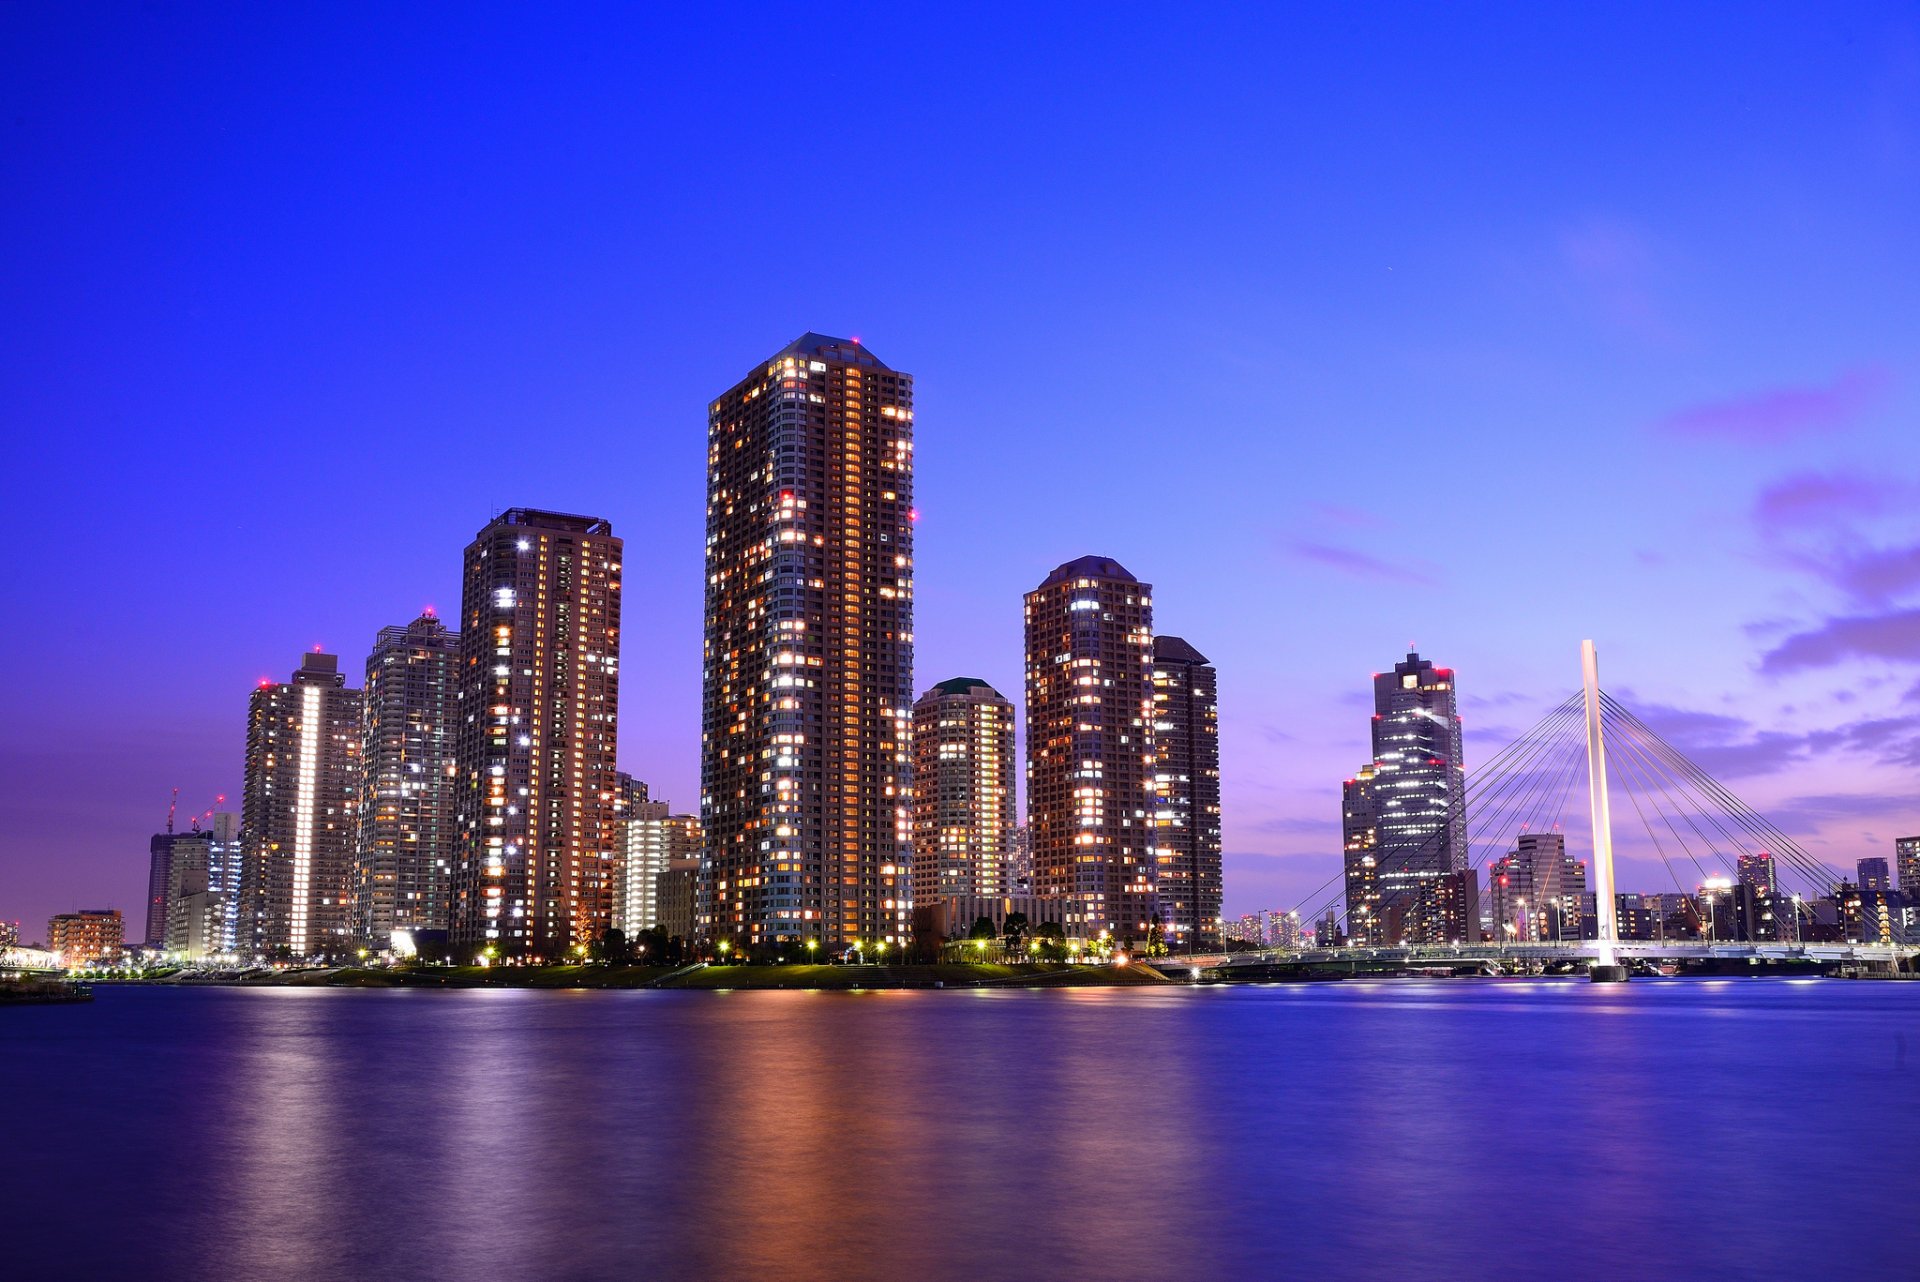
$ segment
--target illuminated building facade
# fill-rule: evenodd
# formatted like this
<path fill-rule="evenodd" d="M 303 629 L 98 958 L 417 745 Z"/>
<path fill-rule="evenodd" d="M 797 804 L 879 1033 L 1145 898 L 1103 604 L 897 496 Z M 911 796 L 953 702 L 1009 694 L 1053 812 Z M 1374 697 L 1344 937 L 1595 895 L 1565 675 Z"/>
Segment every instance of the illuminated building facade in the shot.
<path fill-rule="evenodd" d="M 155 946 L 196 959 L 233 951 L 239 871 L 242 866 L 238 816 L 225 812 L 209 815 L 209 827 L 170 835 L 164 936 Z"/>
<path fill-rule="evenodd" d="M 1025 597 L 1027 753 L 1029 822 L 1035 894 L 1069 898 L 1066 929 L 1070 937 L 1094 939 L 1104 931 L 1123 944 L 1147 942 L 1157 928 L 1152 727 L 1154 719 L 1153 652 L 1151 589 L 1110 558 L 1086 556 L 1059 566 Z"/>
<path fill-rule="evenodd" d="M 117 962 L 124 946 L 124 921 L 120 910 L 85 910 L 53 916 L 48 923 L 48 948 L 59 956 L 63 965 L 73 967 Z"/>
<path fill-rule="evenodd" d="M 376 948 L 386 948 L 394 930 L 446 929 L 448 918 L 448 890 L 454 853 L 454 746 L 460 659 L 459 638 L 429 610 L 407 625 L 381 628 L 366 664 L 363 704 L 362 796 L 357 816 L 354 901 L 357 939 Z"/>
<path fill-rule="evenodd" d="M 1895 860 L 1899 881 L 1899 888 L 1910 896 L 1920 895 L 1920 836 L 1895 838 Z"/>
<path fill-rule="evenodd" d="M 624 825 L 624 844 L 616 897 L 615 924 L 630 940 L 641 931 L 661 927 L 659 893 L 661 877 L 675 865 L 698 860 L 702 847 L 702 831 L 698 815 L 671 814 L 669 804 L 644 799 L 644 793 L 629 806 Z"/>
<path fill-rule="evenodd" d="M 1219 946 L 1222 893 L 1222 836 L 1217 677 L 1207 658 L 1178 636 L 1158 636 L 1153 640 L 1153 747 L 1157 902 L 1169 952 L 1215 951 Z"/>
<path fill-rule="evenodd" d="M 1384 941 L 1384 924 L 1379 916 L 1378 837 L 1373 788 L 1376 770 L 1371 764 L 1361 767 L 1355 776 L 1342 782 L 1342 817 L 1345 900 L 1347 915 L 1346 935 L 1351 943 L 1358 945 L 1377 945 Z"/>
<path fill-rule="evenodd" d="M 1488 867 L 1488 900 L 1495 942 L 1518 943 L 1561 942 L 1583 938 L 1587 881 L 1585 862 L 1567 856 L 1564 836 L 1556 830 L 1520 833 L 1511 851 Z"/>
<path fill-rule="evenodd" d="M 459 653 L 460 675 L 455 731 L 454 855 L 450 907 L 451 938 L 458 954 L 551 961 L 593 944 L 611 924 L 615 866 L 620 838 L 616 768 L 622 544 L 603 519 L 515 507 L 482 528 L 465 552 Z"/>
<path fill-rule="evenodd" d="M 1012 703 L 990 685 L 977 678 L 960 677 L 935 684 L 915 702 L 913 716 L 914 763 L 912 885 L 914 903 L 924 906 L 939 898 L 1004 896 L 1012 893 L 1011 859 L 1015 828 L 1015 715 Z"/>
<path fill-rule="evenodd" d="M 1390 672 L 1374 674 L 1374 713 L 1371 725 L 1373 758 L 1364 796 L 1371 813 L 1374 902 L 1356 908 L 1350 894 L 1357 866 L 1365 856 L 1348 849 L 1349 930 L 1374 943 L 1446 943 L 1437 879 L 1468 867 L 1462 740 L 1453 673 L 1411 652 Z M 1356 916 L 1364 930 L 1355 933 Z"/>
<path fill-rule="evenodd" d="M 262 682 L 251 695 L 241 830 L 241 879 L 236 948 L 240 953 L 292 959 L 339 957 L 352 951 L 351 901 L 355 813 L 360 798 L 361 692 L 347 687 L 335 655 L 308 652 L 288 683 Z"/>
<path fill-rule="evenodd" d="M 706 852 L 700 917 L 710 939 L 743 948 L 816 939 L 828 949 L 905 945 L 910 931 L 913 391 L 911 376 L 892 369 L 856 342 L 808 333 L 762 363 L 710 404 L 701 785 Z"/>

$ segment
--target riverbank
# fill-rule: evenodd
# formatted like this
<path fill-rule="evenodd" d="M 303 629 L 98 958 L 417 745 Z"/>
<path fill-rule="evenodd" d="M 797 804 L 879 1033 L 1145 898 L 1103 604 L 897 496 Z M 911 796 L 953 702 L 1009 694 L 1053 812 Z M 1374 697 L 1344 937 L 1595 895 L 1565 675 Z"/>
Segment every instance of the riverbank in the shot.
<path fill-rule="evenodd" d="M 0 1005 L 18 1005 L 87 1002 L 93 1000 L 92 992 L 84 985 L 61 980 L 29 978 L 25 979 L 10 979 L 0 983 Z"/>
<path fill-rule="evenodd" d="M 841 990 L 1012 987 L 1110 987 L 1159 985 L 1173 982 L 1154 968 L 1138 963 L 1126 965 L 940 963 L 928 965 L 712 965 L 676 968 L 639 966 L 577 965 L 533 967 L 449 967 L 445 966 L 365 967 L 227 972 L 179 972 L 160 978 L 119 982 L 189 986 L 515 989 L 641 989 L 746 990 L 769 989 Z"/>

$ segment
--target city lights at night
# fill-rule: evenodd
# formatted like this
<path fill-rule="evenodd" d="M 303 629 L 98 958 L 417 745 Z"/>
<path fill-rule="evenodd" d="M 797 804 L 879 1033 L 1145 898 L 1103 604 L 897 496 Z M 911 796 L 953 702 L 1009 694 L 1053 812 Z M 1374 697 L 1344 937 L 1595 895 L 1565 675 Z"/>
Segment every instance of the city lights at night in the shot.
<path fill-rule="evenodd" d="M 1007 11 L 149 6 L 81 2 L 0 11 L 5 457 L 15 537 L 6 838 L 0 844 L 0 1085 L 14 1170 L 0 1255 L 20 1278 L 1277 1277 L 1518 1279 L 1900 1277 L 1920 1250 L 1899 1157 L 1920 1033 L 1920 135 L 1920 17 L 1907 5 L 1033 8 Z M 1844 1197 L 1846 1233 L 1769 1212 Z"/>

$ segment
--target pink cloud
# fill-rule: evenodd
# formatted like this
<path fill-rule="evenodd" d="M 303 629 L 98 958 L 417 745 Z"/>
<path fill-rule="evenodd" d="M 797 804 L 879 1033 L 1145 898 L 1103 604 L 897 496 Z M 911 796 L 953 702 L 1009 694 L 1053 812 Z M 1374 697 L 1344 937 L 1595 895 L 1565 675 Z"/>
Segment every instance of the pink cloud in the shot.
<path fill-rule="evenodd" d="M 1862 658 L 1901 662 L 1920 662 L 1920 609 L 1906 609 L 1875 615 L 1839 617 L 1826 620 L 1819 628 L 1790 636 L 1763 657 L 1760 671 L 1774 675 L 1834 665 L 1850 659 Z"/>
<path fill-rule="evenodd" d="M 1892 380 L 1886 371 L 1877 367 L 1865 367 L 1844 373 L 1830 384 L 1810 387 L 1780 387 L 1744 396 L 1697 405 L 1677 412 L 1662 421 L 1659 428 L 1674 435 L 1697 438 L 1715 438 L 1755 444 L 1775 443 L 1805 434 L 1844 429 L 1882 399 Z"/>

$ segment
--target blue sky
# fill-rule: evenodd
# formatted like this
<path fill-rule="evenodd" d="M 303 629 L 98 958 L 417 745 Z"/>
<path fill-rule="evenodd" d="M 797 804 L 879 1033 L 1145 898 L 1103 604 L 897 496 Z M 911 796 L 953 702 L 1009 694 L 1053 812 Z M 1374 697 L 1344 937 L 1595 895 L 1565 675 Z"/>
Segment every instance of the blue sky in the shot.
<path fill-rule="evenodd" d="M 850 333 L 917 378 L 919 685 L 968 672 L 1018 696 L 1021 592 L 1072 555 L 1110 554 L 1156 585 L 1158 623 L 1213 656 L 1221 671 L 1229 911 L 1290 904 L 1335 869 L 1339 779 L 1366 759 L 1366 679 L 1412 642 L 1460 674 L 1473 761 L 1574 687 L 1580 638 L 1599 640 L 1607 683 L 1836 864 L 1920 829 L 1920 359 L 1920 19 L 1909 5 L 1842 6 L 1376 6 L 1363 11 L 1053 7 L 1005 11 L 443 7 L 14 5 L 0 11 L 0 462 L 16 533 L 9 594 L 0 911 L 36 936 L 50 911 L 139 902 L 146 844 L 175 785 L 189 808 L 238 791 L 246 691 L 318 642 L 357 666 L 376 629 L 456 598 L 459 549 L 496 509 L 523 503 L 606 515 L 629 544 L 622 762 L 677 804 L 696 802 L 704 402 L 802 330 Z M 1623 888 L 1665 876 L 1628 864 Z"/>

